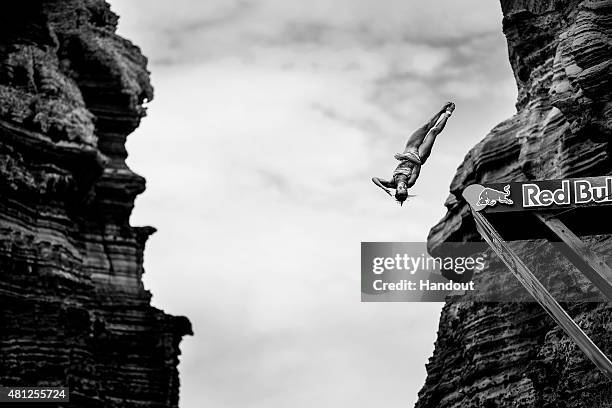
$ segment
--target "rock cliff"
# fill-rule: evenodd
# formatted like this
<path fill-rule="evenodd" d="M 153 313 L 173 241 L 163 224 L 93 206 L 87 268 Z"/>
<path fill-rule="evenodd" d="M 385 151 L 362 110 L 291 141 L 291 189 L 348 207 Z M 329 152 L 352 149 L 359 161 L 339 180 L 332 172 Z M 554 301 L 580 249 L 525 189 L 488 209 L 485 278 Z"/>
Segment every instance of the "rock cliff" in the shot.
<path fill-rule="evenodd" d="M 503 30 L 507 38 L 509 57 L 518 88 L 517 113 L 498 125 L 467 154 L 451 184 L 451 194 L 446 202 L 447 214 L 431 231 L 428 241 L 429 251 L 435 255 L 444 242 L 476 241 L 480 239 L 461 193 L 467 185 L 479 182 L 499 182 L 612 174 L 612 94 L 612 0 L 502 0 Z M 533 303 L 501 304 L 468 301 L 447 303 L 443 309 L 434 353 L 427 366 L 428 375 L 416 408 L 437 407 L 587 407 L 591 408 L 612 407 L 612 385 L 552 321 L 538 305 Z M 567 311 L 608 356 L 612 355 L 612 303 L 572 303 L 565 305 Z M 564 285 L 568 288 L 575 287 L 583 279 L 565 262 L 560 260 L 539 264 L 538 274 L 546 286 Z M 525 260 L 551 254 L 545 242 L 515 242 L 514 247 Z M 474 278 L 492 284 L 514 279 L 498 261 Z M 612 235 L 586 237 L 587 242 L 611 263 Z"/>
<path fill-rule="evenodd" d="M 105 407 L 178 407 L 178 356 L 181 337 L 192 332 L 187 318 L 170 316 L 150 305 L 151 294 L 142 286 L 143 252 L 147 239 L 155 230 L 151 227 L 133 227 L 128 223 L 135 197 L 144 191 L 146 181 L 126 166 L 125 137 L 137 127 L 145 112 L 143 104 L 153 97 L 145 60 L 137 47 L 115 34 L 118 19 L 103 0 L 20 1 L 0 5 L 0 383 L 4 386 L 70 386 L 72 406 Z"/>

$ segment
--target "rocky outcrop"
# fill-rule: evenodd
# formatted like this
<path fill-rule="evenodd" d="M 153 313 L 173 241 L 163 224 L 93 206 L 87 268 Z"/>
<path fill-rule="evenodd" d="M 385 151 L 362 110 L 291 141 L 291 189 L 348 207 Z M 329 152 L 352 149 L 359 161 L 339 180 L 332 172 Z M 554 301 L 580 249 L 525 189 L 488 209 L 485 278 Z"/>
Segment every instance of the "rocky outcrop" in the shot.
<path fill-rule="evenodd" d="M 126 167 L 125 137 L 135 129 L 146 112 L 142 104 L 153 97 L 145 60 L 137 47 L 115 34 L 117 19 L 103 0 L 65 0 L 53 1 L 10 2 L 0 6 L 0 383 L 4 386 L 68 386 L 71 390 L 71 406 L 106 407 L 178 407 L 178 347 L 183 335 L 192 333 L 188 319 L 170 316 L 150 306 L 151 294 L 142 286 L 143 252 L 148 236 L 155 231 L 152 227 L 130 227 L 129 220 L 135 197 L 145 190 L 145 180 Z"/>
<path fill-rule="evenodd" d="M 502 0 L 503 29 L 508 41 L 509 56 L 518 87 L 517 114 L 497 126 L 466 156 L 451 184 L 451 194 L 445 203 L 449 213 L 431 230 L 428 242 L 430 252 L 435 254 L 445 242 L 476 241 L 480 239 L 461 193 L 468 184 L 612 174 L 612 97 L 610 92 L 612 80 L 612 1 L 568 0 Z M 428 376 L 415 407 L 580 407 L 599 408 L 612 406 L 612 385 L 549 318 L 536 303 L 490 304 L 474 302 L 464 298 L 464 302 L 447 303 L 442 312 L 435 350 L 427 366 Z M 573 303 L 564 305 L 572 316 L 608 356 L 612 355 L 612 305 L 608 303 Z M 545 286 L 565 285 L 568 289 L 581 284 L 582 277 L 574 272 L 568 263 L 558 261 L 538 264 L 538 272 Z M 545 242 L 520 242 L 512 245 L 524 259 L 535 259 L 551 252 Z M 498 286 L 512 277 L 498 261 L 474 278 Z M 612 235 L 586 237 L 588 243 L 611 263 Z"/>

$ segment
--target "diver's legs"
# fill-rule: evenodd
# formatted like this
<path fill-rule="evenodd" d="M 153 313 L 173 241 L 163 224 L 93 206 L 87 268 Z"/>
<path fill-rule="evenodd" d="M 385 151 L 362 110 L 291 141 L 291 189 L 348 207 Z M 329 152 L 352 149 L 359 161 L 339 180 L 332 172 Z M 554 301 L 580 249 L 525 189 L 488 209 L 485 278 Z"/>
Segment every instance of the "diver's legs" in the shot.
<path fill-rule="evenodd" d="M 441 118 L 437 124 L 431 128 L 423 142 L 418 148 L 419 150 L 419 155 L 423 165 L 427 159 L 430 155 L 435 141 L 437 136 L 441 133 L 445 126 L 448 119 L 452 113 L 452 109 L 448 109 L 441 116 Z"/>
<path fill-rule="evenodd" d="M 419 147 L 423 142 L 428 133 L 436 124 L 441 116 L 451 104 L 450 101 L 443 106 L 441 110 L 434 115 L 430 120 L 414 132 L 409 138 L 406 144 L 405 151 L 406 152 Z"/>

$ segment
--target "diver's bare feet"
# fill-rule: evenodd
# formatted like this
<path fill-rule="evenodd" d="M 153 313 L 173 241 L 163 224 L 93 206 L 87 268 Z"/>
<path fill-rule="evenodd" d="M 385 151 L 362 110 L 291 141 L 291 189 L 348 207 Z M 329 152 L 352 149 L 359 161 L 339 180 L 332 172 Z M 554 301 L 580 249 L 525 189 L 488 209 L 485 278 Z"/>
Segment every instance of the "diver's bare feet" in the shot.
<path fill-rule="evenodd" d="M 445 111 L 450 114 L 452 114 L 455 109 L 455 104 L 452 102 L 448 102 L 445 106 Z"/>
<path fill-rule="evenodd" d="M 454 103 L 453 103 L 449 101 L 442 106 L 439 112 L 439 115 L 441 115 L 447 112 L 451 112 L 451 114 L 455 107 Z"/>

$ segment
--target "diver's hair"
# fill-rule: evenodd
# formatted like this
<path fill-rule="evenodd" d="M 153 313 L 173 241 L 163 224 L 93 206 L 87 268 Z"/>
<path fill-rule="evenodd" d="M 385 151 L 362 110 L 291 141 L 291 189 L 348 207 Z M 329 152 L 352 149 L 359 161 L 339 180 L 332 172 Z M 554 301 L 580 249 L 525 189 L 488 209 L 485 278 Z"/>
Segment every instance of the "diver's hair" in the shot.
<path fill-rule="evenodd" d="M 402 193 L 403 194 L 398 194 L 399 190 L 397 188 L 394 198 L 395 196 L 396 201 L 402 205 L 405 200 L 407 199 L 408 195 L 408 189 L 405 187 L 404 186 Z"/>

